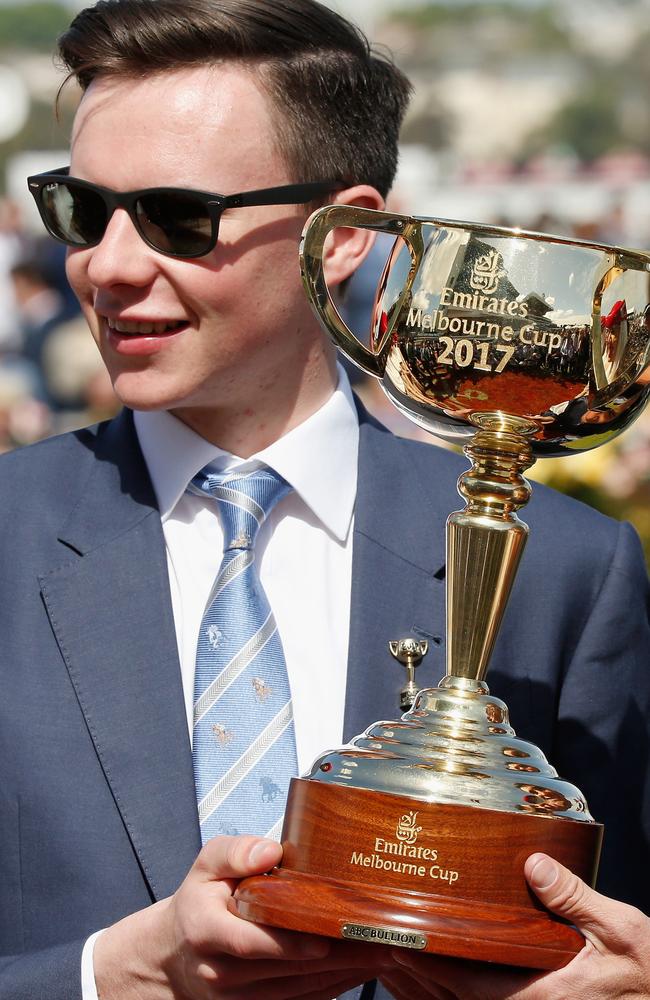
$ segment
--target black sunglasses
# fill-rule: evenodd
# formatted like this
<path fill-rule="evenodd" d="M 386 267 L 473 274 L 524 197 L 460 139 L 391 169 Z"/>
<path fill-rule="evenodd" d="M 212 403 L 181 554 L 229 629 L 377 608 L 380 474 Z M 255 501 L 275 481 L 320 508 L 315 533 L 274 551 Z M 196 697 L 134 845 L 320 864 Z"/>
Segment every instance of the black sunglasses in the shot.
<path fill-rule="evenodd" d="M 118 192 L 69 176 L 69 167 L 63 167 L 53 171 L 28 177 L 28 184 L 46 228 L 55 239 L 73 247 L 93 247 L 101 242 L 113 212 L 119 207 L 126 210 L 142 239 L 156 251 L 171 257 L 194 258 L 208 254 L 217 244 L 220 218 L 225 209 L 264 205 L 305 204 L 321 196 L 343 189 L 345 185 L 338 180 L 287 185 L 227 195 L 170 187 L 159 187 L 127 192 Z"/>

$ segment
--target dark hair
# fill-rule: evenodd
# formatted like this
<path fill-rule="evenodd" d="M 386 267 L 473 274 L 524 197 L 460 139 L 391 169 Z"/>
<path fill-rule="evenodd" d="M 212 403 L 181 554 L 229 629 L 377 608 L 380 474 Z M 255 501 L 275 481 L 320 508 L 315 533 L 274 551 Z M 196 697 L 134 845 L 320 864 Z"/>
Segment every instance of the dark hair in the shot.
<path fill-rule="evenodd" d="M 261 81 L 271 99 L 280 151 L 298 181 L 341 179 L 350 184 L 369 183 L 386 196 L 396 172 L 398 134 L 411 90 L 410 83 L 387 56 L 373 52 L 363 32 L 316 0 L 103 0 L 81 11 L 58 41 L 61 60 L 85 90 L 96 76 L 138 77 L 189 66 L 235 59 L 258 67 Z"/>

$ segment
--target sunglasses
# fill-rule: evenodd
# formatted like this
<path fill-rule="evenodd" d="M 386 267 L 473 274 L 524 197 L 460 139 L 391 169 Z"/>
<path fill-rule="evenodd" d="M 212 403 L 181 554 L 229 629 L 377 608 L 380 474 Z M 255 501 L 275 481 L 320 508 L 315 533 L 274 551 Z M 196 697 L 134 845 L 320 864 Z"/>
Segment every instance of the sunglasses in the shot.
<path fill-rule="evenodd" d="M 70 176 L 68 166 L 53 171 L 28 177 L 28 184 L 46 228 L 55 239 L 71 247 L 92 247 L 100 243 L 115 209 L 124 208 L 144 242 L 158 252 L 171 257 L 196 258 L 208 254 L 217 244 L 220 218 L 225 209 L 267 205 L 305 204 L 319 197 L 342 189 L 346 186 L 338 180 L 287 185 L 227 195 L 170 187 L 159 187 L 127 192 L 119 192 Z"/>

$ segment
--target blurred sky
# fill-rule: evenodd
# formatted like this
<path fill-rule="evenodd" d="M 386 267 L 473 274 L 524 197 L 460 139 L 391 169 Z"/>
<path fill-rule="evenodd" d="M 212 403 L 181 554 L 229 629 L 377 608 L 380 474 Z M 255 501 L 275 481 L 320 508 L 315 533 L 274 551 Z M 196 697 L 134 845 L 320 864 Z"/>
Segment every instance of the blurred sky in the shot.
<path fill-rule="evenodd" d="M 324 0 L 328 6 L 346 13 L 349 17 L 355 15 L 359 18 L 373 17 L 391 9 L 421 6 L 425 5 L 426 0 Z M 91 5 L 83 0 L 59 0 L 73 9 Z M 0 0 L 0 6 L 12 6 L 19 4 L 33 2 L 33 0 Z M 513 0 L 518 3 L 527 4 L 541 2 L 541 0 Z M 437 0 L 438 3 L 442 2 L 453 6 L 459 0 Z"/>
<path fill-rule="evenodd" d="M 329 6 L 343 14 L 366 31 L 371 33 L 387 11 L 427 5 L 425 0 L 321 0 Z M 59 0 L 74 11 L 93 4 L 93 0 Z M 32 2 L 32 0 L 0 0 L 0 6 L 11 6 Z M 512 0 L 517 4 L 533 6 L 544 0 Z M 460 0 L 434 0 L 439 4 L 456 5 Z M 482 0 L 487 3 L 491 0 Z"/>
<path fill-rule="evenodd" d="M 375 23 L 379 21 L 386 11 L 426 5 L 426 0 L 321 0 L 329 6 L 345 15 L 367 29 L 372 29 Z M 74 10 L 91 5 L 94 0 L 59 0 Z M 32 2 L 32 0 L 0 0 L 0 6 L 12 6 Z M 543 0 L 513 0 L 514 3 L 525 5 L 535 5 Z M 452 6 L 456 5 L 460 0 L 434 0 L 438 4 L 442 3 Z M 482 0 L 487 3 L 491 0 Z"/>
<path fill-rule="evenodd" d="M 422 0 L 325 0 L 327 5 L 343 13 L 347 16 L 367 26 L 371 25 L 386 11 L 391 9 L 417 6 L 422 4 Z M 72 9 L 77 9 L 91 5 L 92 0 L 59 0 Z M 11 6 L 31 2 L 31 0 L 0 0 L 0 6 Z M 453 4 L 456 0 L 447 0 Z"/>

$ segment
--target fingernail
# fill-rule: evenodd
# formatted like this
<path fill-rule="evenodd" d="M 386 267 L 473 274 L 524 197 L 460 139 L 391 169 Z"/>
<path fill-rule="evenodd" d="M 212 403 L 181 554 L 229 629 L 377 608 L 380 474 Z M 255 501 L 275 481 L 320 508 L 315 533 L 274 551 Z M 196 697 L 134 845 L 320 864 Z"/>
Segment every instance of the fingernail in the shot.
<path fill-rule="evenodd" d="M 533 887 L 542 890 L 550 888 L 556 881 L 559 875 L 559 871 L 557 866 L 550 858 L 544 857 L 535 864 L 530 875 L 530 880 Z"/>
<path fill-rule="evenodd" d="M 271 848 L 277 848 L 277 842 L 270 840 L 261 840 L 252 847 L 249 854 L 249 861 L 251 865 L 260 866 L 267 864 L 270 868 L 276 863 L 276 851 L 272 851 Z"/>

